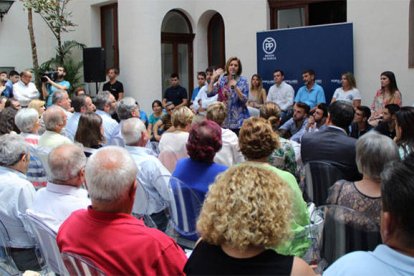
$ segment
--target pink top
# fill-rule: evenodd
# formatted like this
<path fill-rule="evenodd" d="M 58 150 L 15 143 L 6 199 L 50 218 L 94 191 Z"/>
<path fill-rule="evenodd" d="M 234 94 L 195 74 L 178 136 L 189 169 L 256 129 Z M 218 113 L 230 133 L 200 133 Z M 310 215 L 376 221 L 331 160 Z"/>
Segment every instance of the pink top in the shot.
<path fill-rule="evenodd" d="M 380 88 L 376 93 L 373 102 L 371 106 L 371 110 L 375 113 L 371 116 L 374 118 L 378 117 L 378 116 L 382 115 L 383 109 L 386 105 L 391 104 L 396 104 L 400 106 L 402 105 L 402 98 L 401 93 L 397 90 L 392 97 L 384 97 L 384 93 Z"/>

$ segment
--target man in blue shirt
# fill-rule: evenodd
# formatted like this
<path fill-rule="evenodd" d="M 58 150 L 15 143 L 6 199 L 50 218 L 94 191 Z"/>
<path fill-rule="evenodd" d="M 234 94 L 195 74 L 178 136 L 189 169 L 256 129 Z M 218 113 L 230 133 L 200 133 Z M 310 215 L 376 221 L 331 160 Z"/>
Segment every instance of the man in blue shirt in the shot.
<path fill-rule="evenodd" d="M 414 222 L 413 218 L 414 210 L 414 153 L 412 153 L 402 161 L 394 161 L 386 167 L 381 175 L 381 182 L 382 205 L 380 230 L 383 243 L 377 246 L 374 251 L 365 252 L 361 251 L 352 252 L 342 257 L 332 264 L 323 274 L 328 276 L 333 275 L 413 275 L 414 269 Z"/>
<path fill-rule="evenodd" d="M 323 88 L 319 85 L 315 83 L 315 72 L 311 69 L 307 69 L 302 74 L 303 80 L 305 85 L 299 88 L 295 98 L 295 102 L 302 102 L 307 104 L 311 108 L 311 112 L 313 112 L 317 104 L 322 103 L 326 103 L 325 94 Z"/>
<path fill-rule="evenodd" d="M 191 98 L 191 102 L 195 102 L 194 101 L 200 90 L 204 85 L 205 87 L 206 81 L 206 73 L 202 71 L 201 71 L 197 73 L 197 78 L 198 86 L 194 88 L 192 94 Z"/>
<path fill-rule="evenodd" d="M 42 88 L 43 98 L 48 100 L 47 101 L 46 106 L 48 107 L 52 105 L 52 98 L 55 91 L 59 90 L 68 91 L 70 88 L 70 84 L 68 81 L 64 80 L 65 75 L 66 77 L 66 72 L 64 67 L 59 66 L 58 68 L 57 66 L 57 76 L 56 80 L 51 80 L 48 76 L 44 76 L 45 82 L 42 81 Z"/>

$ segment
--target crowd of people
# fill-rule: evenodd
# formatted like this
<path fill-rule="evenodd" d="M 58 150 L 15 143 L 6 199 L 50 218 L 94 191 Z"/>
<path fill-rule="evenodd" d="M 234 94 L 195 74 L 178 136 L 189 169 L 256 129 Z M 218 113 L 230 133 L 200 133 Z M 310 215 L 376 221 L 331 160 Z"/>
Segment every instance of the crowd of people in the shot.
<path fill-rule="evenodd" d="M 341 75 L 341 87 L 335 90 L 331 103 L 327 103 L 323 87 L 315 82 L 315 72 L 310 69 L 303 72 L 303 86 L 296 92 L 284 79 L 284 72 L 278 68 L 273 72 L 274 83 L 267 93 L 258 74 L 253 75 L 250 80 L 242 75 L 242 63 L 237 57 L 230 57 L 224 69 L 211 67 L 197 74 L 198 84 L 190 98 L 174 72 L 162 99 L 152 101 L 152 113 L 148 116 L 140 107 L 138 101 L 125 92 L 116 68 L 110 68 L 107 73 L 109 80 L 93 98 L 80 88 L 74 90 L 65 78 L 65 68 L 57 67 L 56 76 L 42 76 L 41 94 L 31 80 L 31 71 L 0 73 L 0 219 L 10 235 L 10 252 L 19 270 L 40 270 L 34 241 L 25 224 L 23 214 L 28 213 L 45 222 L 57 235 L 57 245 L 62 252 L 70 252 L 85 256 L 108 275 L 255 274 L 314 275 L 315 271 L 304 260 L 314 248 L 308 233 L 312 221 L 308 206 L 310 202 L 304 188 L 304 167 L 308 162 L 323 161 L 335 166 L 343 178 L 331 184 L 326 204 L 345 206 L 369 217 L 380 228 L 383 242 L 372 252 L 355 252 L 341 258 L 326 270 L 326 275 L 370 274 L 384 272 L 408 275 L 414 271 L 414 227 L 412 217 L 414 210 L 414 107 L 402 105 L 402 96 L 393 73 L 387 70 L 380 75 L 381 87 L 375 94 L 372 106 L 364 106 L 353 75 L 348 72 Z M 171 178 L 177 179 L 192 189 L 203 202 L 197 221 L 197 234 L 190 238 L 197 242 L 189 258 L 175 240 L 168 236 L 169 208 L 174 202 L 169 193 Z M 149 217 L 153 225 L 142 219 L 143 214 Z"/>

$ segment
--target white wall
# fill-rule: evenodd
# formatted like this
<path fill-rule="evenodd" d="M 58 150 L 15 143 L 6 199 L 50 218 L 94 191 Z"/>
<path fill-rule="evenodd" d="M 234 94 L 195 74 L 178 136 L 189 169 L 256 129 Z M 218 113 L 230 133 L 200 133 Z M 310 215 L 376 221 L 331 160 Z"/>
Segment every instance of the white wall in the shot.
<path fill-rule="evenodd" d="M 354 52 L 355 74 L 357 80 L 357 84 L 362 94 L 363 99 L 362 104 L 367 105 L 371 104 L 376 91 L 380 88 L 380 74 L 384 71 L 393 71 L 396 76 L 398 86 L 403 96 L 403 105 L 412 105 L 414 102 L 413 84 L 414 76 L 414 69 L 408 69 L 408 29 L 409 7 L 409 0 L 366 0 L 362 1 L 358 0 L 348 0 L 347 20 L 354 23 Z"/>

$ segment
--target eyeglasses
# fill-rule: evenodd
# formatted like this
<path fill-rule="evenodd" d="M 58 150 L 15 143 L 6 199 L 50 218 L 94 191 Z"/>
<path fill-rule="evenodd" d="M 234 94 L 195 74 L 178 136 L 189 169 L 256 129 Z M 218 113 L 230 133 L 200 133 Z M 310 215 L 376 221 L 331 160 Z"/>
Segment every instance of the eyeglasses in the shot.
<path fill-rule="evenodd" d="M 175 109 L 173 108 L 167 108 L 168 113 L 169 111 L 173 111 Z"/>

